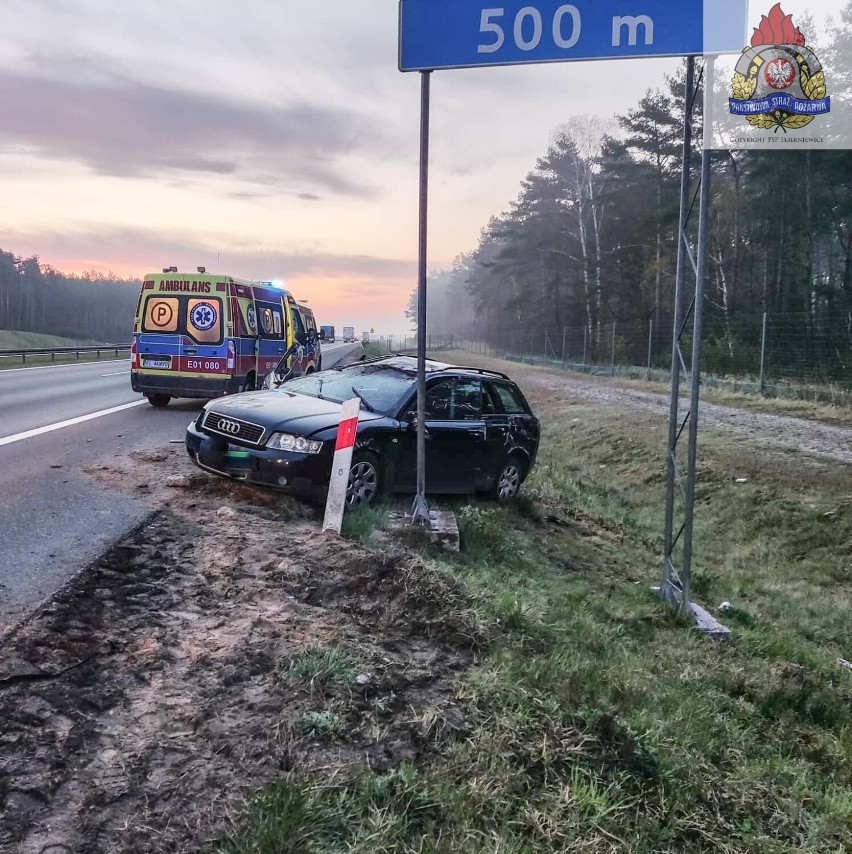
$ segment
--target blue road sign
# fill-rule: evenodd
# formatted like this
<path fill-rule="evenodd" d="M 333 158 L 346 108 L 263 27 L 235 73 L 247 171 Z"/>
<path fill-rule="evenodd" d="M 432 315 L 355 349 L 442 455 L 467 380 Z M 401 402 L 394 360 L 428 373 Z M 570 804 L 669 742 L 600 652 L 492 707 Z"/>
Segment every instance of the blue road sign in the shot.
<path fill-rule="evenodd" d="M 400 70 L 406 71 L 583 60 L 681 56 L 740 52 L 746 42 L 747 0 L 575 0 L 571 4 L 560 0 L 400 0 Z"/>

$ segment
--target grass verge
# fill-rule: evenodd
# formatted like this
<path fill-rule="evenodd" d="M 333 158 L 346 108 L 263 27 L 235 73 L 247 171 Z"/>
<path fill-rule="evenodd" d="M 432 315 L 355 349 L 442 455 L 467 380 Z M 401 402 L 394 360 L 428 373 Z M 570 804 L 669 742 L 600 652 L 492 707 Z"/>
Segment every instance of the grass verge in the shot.
<path fill-rule="evenodd" d="M 352 508 L 347 507 L 343 520 L 341 531 L 343 536 L 366 544 L 372 543 L 377 532 L 385 529 L 389 523 L 390 515 L 389 508 L 385 505 L 354 507 Z"/>
<path fill-rule="evenodd" d="M 30 332 L 9 330 L 0 330 L 0 349 L 10 349 L 14 348 L 31 349 L 41 347 L 56 347 L 93 346 L 98 346 L 101 342 L 91 340 L 67 338 L 46 334 Z"/>
<path fill-rule="evenodd" d="M 511 506 L 458 502 L 463 551 L 456 559 L 427 552 L 434 568 L 464 581 L 480 621 L 492 627 L 494 639 L 480 665 L 459 677 L 456 693 L 465 717 L 463 725 L 445 726 L 433 709 L 410 712 L 423 744 L 417 760 L 384 773 L 349 768 L 332 775 L 293 770 L 253 802 L 242 823 L 218 850 L 232 854 L 286 852 L 457 852 L 519 854 L 538 852 L 759 852 L 846 852 L 852 847 L 852 672 L 838 666 L 837 657 L 852 657 L 849 613 L 852 605 L 852 494 L 849 468 L 780 453 L 706 433 L 701 443 L 696 538 L 696 597 L 712 608 L 729 599 L 735 643 L 715 646 L 685 625 L 647 591 L 656 580 L 663 505 L 665 430 L 646 413 L 574 402 L 531 387 L 528 393 L 544 425 L 541 455 L 522 500 Z M 523 381 L 524 369 L 508 368 Z"/>
<path fill-rule="evenodd" d="M 66 355 L 58 354 L 54 360 L 48 356 L 28 356 L 25 362 L 18 358 L 5 357 L 0 360 L 0 371 L 18 368 L 41 367 L 86 363 L 100 361 L 104 362 L 115 361 L 114 351 L 103 350 L 100 359 L 93 353 L 81 353 L 78 360 L 74 354 Z M 119 361 L 127 361 L 122 358 L 123 354 L 120 350 Z"/>
<path fill-rule="evenodd" d="M 807 382 L 767 385 L 763 394 L 759 392 L 757 379 L 723 377 L 703 374 L 701 395 L 704 401 L 762 413 L 780 415 L 820 421 L 839 426 L 852 426 L 852 390 L 828 383 Z M 654 369 L 651 380 L 645 378 L 644 368 L 618 369 L 614 377 L 599 366 L 592 370 L 581 371 L 579 365 L 569 365 L 562 368 L 568 375 L 619 388 L 625 388 L 666 396 L 670 396 L 670 382 L 666 371 Z M 560 370 L 560 361 L 542 360 L 531 364 L 539 364 L 551 370 Z M 681 396 L 688 396 L 689 389 L 687 382 L 681 378 Z M 465 364 L 477 357 L 465 352 L 461 358 Z M 521 356 L 516 361 L 502 363 L 515 366 L 526 363 Z"/>

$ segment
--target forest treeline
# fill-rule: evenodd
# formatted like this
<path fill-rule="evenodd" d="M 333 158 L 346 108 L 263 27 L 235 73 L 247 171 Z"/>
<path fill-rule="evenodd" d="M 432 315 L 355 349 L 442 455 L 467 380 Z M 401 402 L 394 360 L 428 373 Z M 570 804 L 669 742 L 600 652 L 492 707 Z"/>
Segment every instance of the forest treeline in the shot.
<path fill-rule="evenodd" d="M 478 246 L 430 278 L 428 333 L 481 340 L 495 347 L 528 352 L 545 339 L 557 354 L 566 335 L 576 357 L 581 346 L 587 359 L 609 358 L 614 336 L 622 358 L 644 365 L 650 337 L 653 361 L 663 365 L 669 359 L 676 264 L 685 80 L 684 67 L 612 122 L 588 116 L 571 119 L 553 133 L 551 143 L 522 182 L 517 200 L 483 226 Z M 709 263 L 705 308 L 705 366 L 710 370 L 731 374 L 753 365 L 760 348 L 764 312 L 770 317 L 768 346 L 775 366 L 818 362 L 820 379 L 850 381 L 852 356 L 852 151 L 792 151 L 714 151 L 713 155 Z M 817 46 L 826 69 L 833 109 L 852 109 L 852 1 L 830 34 L 830 43 Z M 812 20 L 796 21 L 807 34 L 817 31 Z M 695 159 L 702 134 L 697 131 Z M 408 315 L 415 317 L 413 300 Z"/>
<path fill-rule="evenodd" d="M 124 343 L 130 340 L 135 309 L 141 286 L 141 280 L 117 278 L 114 274 L 104 275 L 93 271 L 80 275 L 62 273 L 40 262 L 37 256 L 25 258 L 0 250 L 0 329 L 50 334 L 74 339 L 113 343 Z"/>

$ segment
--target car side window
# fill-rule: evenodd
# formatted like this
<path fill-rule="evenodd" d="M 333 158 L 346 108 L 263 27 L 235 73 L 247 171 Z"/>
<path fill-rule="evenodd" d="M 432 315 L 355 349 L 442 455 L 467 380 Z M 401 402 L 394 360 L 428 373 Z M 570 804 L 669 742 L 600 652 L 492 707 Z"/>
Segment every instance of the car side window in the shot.
<path fill-rule="evenodd" d="M 447 379 L 439 382 L 427 388 L 426 399 L 426 416 L 428 420 L 437 421 L 474 421 L 480 419 L 481 397 L 481 386 L 478 380 Z"/>
<path fill-rule="evenodd" d="M 501 383 L 489 383 L 497 397 L 504 413 L 509 414 L 525 414 L 526 410 L 518 393 L 512 386 Z"/>
<path fill-rule="evenodd" d="M 467 380 L 457 379 L 455 383 L 453 405 L 453 420 L 462 421 L 474 421 L 479 420 L 481 411 L 482 399 L 481 384 L 479 380 Z"/>
<path fill-rule="evenodd" d="M 487 383 L 483 383 L 482 388 L 482 416 L 494 415 L 502 412 L 502 408 L 496 393 L 492 386 Z"/>
<path fill-rule="evenodd" d="M 453 380 L 444 380 L 427 388 L 425 404 L 426 418 L 430 420 L 451 420 L 452 406 Z"/>
<path fill-rule="evenodd" d="M 303 340 L 305 332 L 305 328 L 301 314 L 297 309 L 293 308 L 291 310 L 291 314 L 293 325 L 293 329 L 295 340 L 299 341 Z"/>

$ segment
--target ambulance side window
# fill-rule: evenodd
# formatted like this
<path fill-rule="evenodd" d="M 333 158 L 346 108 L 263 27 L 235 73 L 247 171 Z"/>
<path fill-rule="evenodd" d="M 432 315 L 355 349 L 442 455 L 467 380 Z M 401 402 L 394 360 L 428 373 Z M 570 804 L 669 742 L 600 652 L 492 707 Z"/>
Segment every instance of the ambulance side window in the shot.
<path fill-rule="evenodd" d="M 261 337 L 265 339 L 281 340 L 283 337 L 283 324 L 281 310 L 281 306 L 277 304 L 256 301 L 256 306 L 259 332 Z"/>
<path fill-rule="evenodd" d="M 304 343 L 305 337 L 305 328 L 302 317 L 298 309 L 291 307 L 291 316 L 293 324 L 294 339 L 300 343 Z"/>

